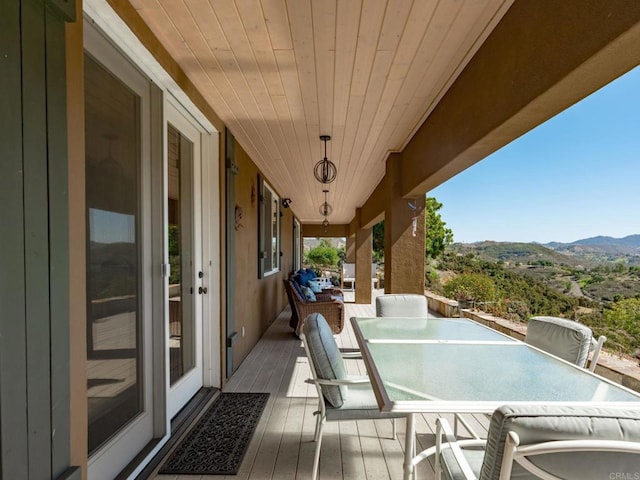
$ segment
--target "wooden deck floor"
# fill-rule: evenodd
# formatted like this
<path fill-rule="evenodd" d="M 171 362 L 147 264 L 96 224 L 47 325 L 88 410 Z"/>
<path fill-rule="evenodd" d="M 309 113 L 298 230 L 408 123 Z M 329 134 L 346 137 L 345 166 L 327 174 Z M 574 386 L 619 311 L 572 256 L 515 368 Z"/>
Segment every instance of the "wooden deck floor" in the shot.
<path fill-rule="evenodd" d="M 276 320 L 225 386 L 224 392 L 269 392 L 271 395 L 237 476 L 225 477 L 230 480 L 237 479 L 305 480 L 310 479 L 315 445 L 313 439 L 315 420 L 313 413 L 318 407 L 315 387 L 304 382 L 310 375 L 307 359 L 300 340 L 295 337 L 288 325 L 289 313 L 288 308 Z M 320 459 L 320 479 L 401 479 L 404 443 L 404 419 L 397 422 L 397 438 L 392 439 L 391 421 L 386 420 L 373 421 L 358 421 L 330 422 L 326 424 Z M 434 415 L 419 415 L 417 421 L 418 445 L 425 449 L 433 444 Z M 346 303 L 346 319 L 355 316 L 375 316 L 374 305 L 359 305 Z M 345 329 L 337 338 L 339 346 L 345 348 L 358 348 L 350 324 L 347 320 Z M 221 480 L 220 476 L 194 476 L 158 475 L 152 478 L 159 480 Z M 422 462 L 418 469 L 420 479 L 432 479 L 434 475 L 431 463 Z M 350 373 L 366 373 L 364 365 L 359 361 L 348 361 Z M 482 416 L 477 418 L 469 416 L 468 420 L 481 432 L 487 425 Z"/>

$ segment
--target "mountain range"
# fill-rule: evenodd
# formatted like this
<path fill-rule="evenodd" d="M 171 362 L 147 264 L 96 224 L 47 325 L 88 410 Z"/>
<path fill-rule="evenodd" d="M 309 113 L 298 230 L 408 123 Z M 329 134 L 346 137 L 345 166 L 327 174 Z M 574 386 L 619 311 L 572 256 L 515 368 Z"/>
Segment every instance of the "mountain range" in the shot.
<path fill-rule="evenodd" d="M 598 236 L 574 241 L 569 243 L 551 242 L 544 244 L 534 243 L 485 241 L 466 244 L 455 243 L 450 248 L 459 253 L 468 253 L 472 252 L 487 260 L 525 263 L 548 262 L 557 264 L 593 266 L 603 264 L 622 261 L 630 265 L 640 265 L 640 233 L 620 238 L 616 238 L 605 236 Z"/>
<path fill-rule="evenodd" d="M 598 262 L 605 262 L 625 260 L 631 264 L 640 264 L 640 234 L 635 234 L 620 238 L 616 238 L 605 236 L 597 236 L 579 240 L 569 243 L 551 242 L 544 245 L 557 252 Z"/>

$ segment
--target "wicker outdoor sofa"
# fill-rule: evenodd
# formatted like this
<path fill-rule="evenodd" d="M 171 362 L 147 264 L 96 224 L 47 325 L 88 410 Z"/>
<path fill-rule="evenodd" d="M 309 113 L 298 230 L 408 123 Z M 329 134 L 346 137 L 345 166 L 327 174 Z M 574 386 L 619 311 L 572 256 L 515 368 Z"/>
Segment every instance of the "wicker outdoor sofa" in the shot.
<path fill-rule="evenodd" d="M 313 313 L 320 313 L 327 321 L 334 333 L 340 333 L 344 327 L 344 308 L 343 301 L 337 298 L 342 292 L 339 289 L 327 290 L 322 293 L 315 294 L 316 298 L 316 302 L 308 301 L 303 298 L 293 284 L 294 280 L 289 279 L 284 280 L 285 288 L 291 307 L 292 315 L 290 326 L 299 334 L 302 326 L 300 322 Z"/>

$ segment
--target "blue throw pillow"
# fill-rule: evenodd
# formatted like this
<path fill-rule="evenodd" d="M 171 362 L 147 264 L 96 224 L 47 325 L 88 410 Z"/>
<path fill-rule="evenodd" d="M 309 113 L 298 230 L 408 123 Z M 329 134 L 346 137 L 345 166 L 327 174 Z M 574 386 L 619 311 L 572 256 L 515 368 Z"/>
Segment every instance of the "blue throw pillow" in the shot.
<path fill-rule="evenodd" d="M 309 288 L 315 293 L 322 293 L 322 287 L 319 282 L 312 280 L 311 279 L 308 283 Z"/>
<path fill-rule="evenodd" d="M 301 298 L 304 299 L 305 297 L 302 290 L 301 285 L 296 281 L 291 282 L 291 283 Z"/>
<path fill-rule="evenodd" d="M 303 283 L 301 284 L 309 286 L 308 285 L 308 283 L 309 281 L 314 279 L 315 278 L 314 274 L 310 273 L 307 271 L 302 275 Z"/>
<path fill-rule="evenodd" d="M 305 300 L 311 302 L 316 302 L 316 297 L 314 293 L 309 287 L 303 286 L 302 285 L 302 290 Z"/>

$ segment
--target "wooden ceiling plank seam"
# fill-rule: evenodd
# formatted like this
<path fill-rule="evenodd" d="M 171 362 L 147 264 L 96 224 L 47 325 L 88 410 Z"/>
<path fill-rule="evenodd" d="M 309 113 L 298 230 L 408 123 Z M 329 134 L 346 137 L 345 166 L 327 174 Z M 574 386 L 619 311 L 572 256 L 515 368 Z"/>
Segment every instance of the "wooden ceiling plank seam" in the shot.
<path fill-rule="evenodd" d="M 389 139 L 390 133 L 385 135 L 384 130 L 392 130 L 397 123 L 389 123 L 393 121 L 390 113 L 396 108 L 401 116 L 402 114 L 397 103 L 397 99 L 410 73 L 411 66 L 416 64 L 416 56 L 434 12 L 436 1 L 428 2 L 414 2 L 398 45 L 397 54 L 391 67 L 388 79 L 377 110 L 363 152 L 365 158 L 375 158 L 376 163 L 384 162 L 389 151 L 393 151 L 393 145 L 389 146 L 384 142 L 385 147 L 378 147 L 381 137 Z M 406 108 L 408 103 L 401 108 Z"/>
<path fill-rule="evenodd" d="M 203 96 L 215 110 L 226 123 L 235 118 L 223 113 L 228 112 L 234 116 L 234 112 L 242 111 L 245 109 L 240 102 L 237 102 L 237 107 L 228 104 L 229 99 L 233 97 L 223 95 L 219 92 L 218 83 L 213 81 L 206 70 L 203 72 L 209 81 L 211 91 L 207 89 L 203 83 L 197 79 L 197 73 L 192 70 L 189 75 L 195 76 L 193 84 L 203 92 Z M 180 59 L 184 57 L 191 57 L 195 58 L 195 54 L 187 45 L 181 35 L 177 47 L 170 38 L 163 39 L 169 43 L 168 49 L 180 65 Z M 167 24 L 175 26 L 168 13 L 158 1 L 158 9 L 153 10 L 159 14 L 161 13 Z M 212 91 L 214 98 L 217 92 L 217 97 L 223 101 L 215 101 L 212 97 Z M 184 51 L 186 55 L 180 55 L 179 51 Z M 166 29 L 162 29 L 158 32 L 166 32 Z M 182 64 L 183 71 L 186 67 Z M 257 147 L 255 151 L 260 151 Z M 189 72 L 188 68 L 185 73 Z M 243 136 L 240 133 L 239 137 Z M 162 39 L 164 37 L 158 36 Z"/>
<path fill-rule="evenodd" d="M 286 97 L 282 95 L 281 99 L 275 99 L 276 108 L 285 136 L 290 139 L 296 139 L 296 135 L 295 127 L 291 119 L 290 113 Z M 301 157 L 297 140 L 290 142 L 291 157 L 287 170 L 294 170 L 293 178 L 303 178 L 306 173 L 303 168 L 300 161 Z M 300 189 L 300 185 L 292 178 L 285 192 L 287 192 L 289 197 L 298 196 L 298 202 L 301 206 L 305 204 L 300 197 L 292 192 L 301 193 L 306 197 L 307 204 L 311 204 L 311 196 L 310 189 L 306 188 Z"/>
<path fill-rule="evenodd" d="M 271 81 L 272 87 L 269 86 L 269 82 L 264 82 L 276 121 L 267 123 L 270 129 L 280 152 L 283 170 L 287 171 L 292 187 L 294 183 L 289 174 L 291 169 L 286 166 L 294 162 L 295 165 L 295 158 L 290 148 L 284 130 L 281 118 L 277 110 L 273 97 L 285 95 L 281 77 L 278 73 L 277 61 L 274 53 L 262 9 L 262 5 L 258 3 L 251 4 L 239 3 L 238 6 L 246 34 L 252 47 L 254 55 L 258 57 L 260 50 L 269 51 L 266 70 L 258 59 L 257 62 L 263 78 L 273 77 Z M 278 88 L 273 87 L 274 83 L 278 83 Z M 263 48 L 266 44 L 270 48 Z"/>
<path fill-rule="evenodd" d="M 299 161 L 302 157 L 300 150 L 300 142 L 293 122 L 294 114 L 291 108 L 292 103 L 288 99 L 289 91 L 286 87 L 281 63 L 278 59 L 278 50 L 286 49 L 292 52 L 293 46 L 287 10 L 283 1 L 277 0 L 262 0 L 262 9 L 265 23 L 273 51 L 274 61 L 276 65 L 275 72 L 277 72 L 284 98 L 284 104 L 286 108 L 278 108 L 276 99 L 272 99 L 278 116 L 284 138 L 295 139 L 295 142 L 282 142 L 288 145 L 293 144 L 295 148 L 289 148 L 288 165 L 293 164 L 297 179 L 305 176 Z M 288 187 L 282 187 L 291 192 L 296 190 L 296 183 L 292 178 Z M 301 96 L 298 95 L 297 105 L 301 105 Z M 299 92 L 299 86 L 296 81 L 296 86 L 293 90 Z M 298 205 L 303 205 L 306 203 L 301 201 Z M 287 171 L 292 168 L 288 166 Z"/>
<path fill-rule="evenodd" d="M 347 172 L 353 172 L 354 176 L 358 172 L 362 172 L 362 161 L 365 160 L 362 155 L 367 135 L 373 121 L 374 115 L 380 101 L 386 82 L 387 76 L 384 72 L 388 72 L 394 56 L 394 52 L 384 50 L 377 52 L 375 58 L 371 76 L 372 80 L 367 91 L 367 97 L 363 105 L 358 123 L 358 129 L 355 140 L 353 143 L 351 159 L 347 167 Z M 366 169 L 368 173 L 376 175 L 375 168 L 380 168 L 379 165 L 374 165 Z"/>
<path fill-rule="evenodd" d="M 371 135 L 370 129 L 374 123 L 377 112 L 381 110 L 390 109 L 392 105 L 392 99 L 384 95 L 390 81 L 393 64 L 398 54 L 401 42 L 406 36 L 406 27 L 410 14 L 413 9 L 413 2 L 409 3 L 404 0 L 393 0 L 387 5 L 378 44 L 374 65 L 367 89 L 367 95 L 361 115 L 357 135 L 351 151 L 353 162 L 349 162 L 349 167 L 355 172 L 361 171 L 361 164 L 368 161 L 370 152 L 365 152 L 365 147 Z M 374 161 L 373 170 L 368 169 L 369 175 L 379 175 L 375 168 L 381 168 L 378 163 Z M 414 42 L 414 57 L 418 42 Z M 380 58 L 387 58 L 381 63 Z M 402 71 L 397 75 L 402 78 Z M 387 108 L 383 102 L 389 103 Z M 359 153 L 354 156 L 354 151 Z"/>
<path fill-rule="evenodd" d="M 335 190 L 339 192 L 345 189 L 345 166 L 351 159 L 342 157 L 346 134 L 347 117 L 349 101 L 355 63 L 355 58 L 362 11 L 362 0 L 338 0 L 336 26 L 336 44 L 334 94 L 332 153 L 335 153 L 335 157 L 339 164 Z M 341 206 L 346 204 L 340 202 Z"/>
<path fill-rule="evenodd" d="M 222 29 L 210 3 L 209 0 L 184 0 L 187 8 L 191 13 L 193 20 L 196 24 L 209 45 L 215 45 L 212 52 L 216 49 L 225 50 L 230 50 L 231 47 L 223 33 Z"/>
<path fill-rule="evenodd" d="M 336 59 L 334 89 L 334 125 L 344 129 L 346 121 L 348 102 L 355 60 L 357 41 L 362 5 L 361 0 L 338 0 L 338 6 L 336 24 Z"/>
<path fill-rule="evenodd" d="M 317 91 L 315 73 L 316 69 L 315 64 L 315 54 L 313 44 L 313 26 L 310 0 L 302 1 L 298 0 L 293 2 L 288 2 L 287 6 L 292 27 L 292 36 L 294 47 L 294 52 L 298 71 L 299 83 L 305 116 L 306 125 L 317 125 L 319 120 L 318 116 Z M 312 152 L 314 147 L 311 145 Z"/>
<path fill-rule="evenodd" d="M 465 52 L 461 59 L 454 62 L 450 62 L 450 66 L 445 67 L 445 71 L 450 71 L 448 78 L 444 81 L 442 86 L 437 91 L 434 99 L 429 101 L 429 107 L 418 121 L 405 137 L 404 141 L 399 146 L 400 149 L 404 149 L 408 143 L 451 86 L 462 72 L 466 66 L 514 2 L 516 0 L 497 0 L 493 3 L 484 3 L 483 16 L 470 19 L 468 23 L 480 30 L 477 34 L 472 34 L 470 29 L 466 31 L 466 36 L 462 43 Z"/>
<path fill-rule="evenodd" d="M 261 160 L 261 153 L 265 151 L 267 147 L 264 141 L 265 134 L 260 132 L 259 127 L 255 125 L 251 115 L 244 110 L 244 106 L 237 97 L 234 90 L 230 88 L 226 95 L 220 94 L 217 102 L 209 95 L 205 96 L 217 110 L 224 111 L 224 105 L 227 105 L 230 112 L 241 112 L 245 111 L 245 120 L 243 120 L 235 113 L 230 117 L 225 118 L 225 123 L 234 123 L 237 125 L 243 125 L 242 131 L 235 128 L 234 135 L 242 145 L 253 145 L 253 152 L 256 156 L 254 158 L 257 163 L 264 163 Z M 215 56 L 199 55 L 192 50 L 193 56 L 206 73 L 209 69 L 201 63 L 199 59 L 217 58 Z M 207 72 L 207 77 L 212 85 L 216 90 L 219 83 L 214 81 Z M 208 43 L 204 39 L 200 48 L 210 50 Z M 229 102 L 236 103 L 238 107 L 235 109 L 228 105 Z M 250 128 L 248 129 L 243 126 L 248 120 L 250 124 Z M 257 138 L 262 144 L 262 148 L 255 143 Z M 196 47 L 195 42 L 191 42 L 192 47 Z M 202 85 L 201 81 L 196 84 Z M 229 82 L 220 82 L 224 84 Z M 251 151 L 250 147 L 246 148 Z"/>
<path fill-rule="evenodd" d="M 358 124 L 366 94 L 366 87 L 369 81 L 382 24 L 386 10 L 386 2 L 369 3 L 365 2 L 362 6 L 357 39 L 356 48 L 349 100 L 347 118 L 344 137 L 356 139 Z M 342 143 L 342 150 L 339 154 L 340 158 L 348 159 L 345 178 L 352 181 L 349 173 L 348 166 L 351 162 L 352 144 Z M 340 202 L 345 202 L 343 196 Z"/>
<path fill-rule="evenodd" d="M 283 68 L 283 66 L 294 65 L 296 64 L 295 52 L 286 50 L 280 50 L 275 52 L 279 70 L 286 73 L 281 75 L 285 89 L 285 95 L 291 116 L 291 121 L 295 130 L 298 147 L 300 151 L 300 156 L 297 162 L 303 170 L 306 168 L 304 158 L 311 158 L 309 139 L 305 125 L 305 116 L 301 90 L 297 73 L 297 68 Z M 306 190 L 310 192 L 312 185 L 310 179 L 307 175 L 303 175 Z"/>
<path fill-rule="evenodd" d="M 261 117 L 266 120 L 269 114 L 274 118 L 275 110 L 271 104 L 267 92 L 267 88 L 260 71 L 259 65 L 255 57 L 241 14 L 236 5 L 226 2 L 215 2 L 218 8 L 214 7 L 214 14 L 218 19 L 225 37 L 231 49 L 235 63 L 235 70 L 242 79 L 244 84 L 236 87 L 237 83 L 232 83 L 235 88 L 247 87 L 245 91 L 250 93 Z M 224 17 L 224 21 L 220 21 L 220 15 Z M 241 98 L 246 98 L 243 94 Z"/>
<path fill-rule="evenodd" d="M 283 153 L 279 148 L 284 148 L 285 142 L 277 142 L 271 132 L 271 127 L 275 122 L 269 122 L 268 118 L 275 120 L 276 114 L 262 76 L 258 74 L 259 68 L 258 64 L 249 45 L 249 39 L 240 12 L 235 5 L 224 2 L 216 2 L 217 9 L 214 5 L 214 13 L 231 48 L 231 56 L 227 59 L 232 66 L 229 70 L 233 72 L 237 81 L 233 80 L 231 82 L 239 97 L 243 86 L 246 94 L 241 97 L 247 99 L 253 99 L 253 105 L 245 100 L 245 104 L 248 108 L 248 118 L 254 119 L 253 123 L 265 146 L 264 150 L 253 160 L 262 169 L 273 168 L 272 161 L 281 162 L 286 169 L 283 159 Z M 224 17 L 224 21 L 220 21 L 220 15 Z M 218 56 L 222 56 L 224 52 L 218 52 Z M 274 156 L 272 152 L 278 152 L 279 155 Z M 266 158 L 267 154 L 271 154 L 271 158 Z M 244 69 L 242 63 L 247 63 Z M 243 57 L 247 62 L 242 62 Z"/>
<path fill-rule="evenodd" d="M 433 13 L 434 3 L 428 3 L 420 2 L 418 7 L 420 7 L 420 11 L 416 11 L 413 9 L 407 21 L 412 18 L 415 19 L 423 19 L 422 29 L 411 29 L 415 38 L 424 38 L 426 31 L 432 20 L 434 15 Z M 414 52 L 412 59 L 415 59 L 421 42 L 415 42 L 412 48 Z M 405 30 L 405 34 L 398 42 L 397 47 L 399 48 L 401 41 L 409 39 L 408 34 Z M 386 152 L 380 150 L 380 155 L 386 155 Z M 410 24 L 415 26 L 415 21 Z M 376 162 L 380 169 L 379 162 Z M 406 81 L 406 77 L 402 82 Z M 366 158 L 365 156 L 360 158 Z"/>
<path fill-rule="evenodd" d="M 410 14 L 414 1 L 400 0 L 389 0 L 387 6 L 384 19 L 378 41 L 377 50 L 380 51 L 384 50 L 388 51 L 397 52 L 398 46 Z"/>
<path fill-rule="evenodd" d="M 356 96 L 366 94 L 366 89 L 370 79 L 370 74 L 372 66 L 385 13 L 386 2 L 364 2 L 362 10 L 362 16 L 359 29 L 357 43 L 352 89 L 350 94 Z"/>
<path fill-rule="evenodd" d="M 312 3 L 312 19 L 314 27 L 314 48 L 316 60 L 315 64 L 316 70 L 316 82 L 318 102 L 319 122 L 319 134 L 332 134 L 333 102 L 333 97 L 335 65 L 336 5 L 335 0 L 325 1 Z M 318 9 L 313 5 L 322 7 Z"/>
<path fill-rule="evenodd" d="M 414 63 L 418 51 L 429 25 L 433 18 L 437 1 L 428 2 L 414 2 L 410 13 L 405 23 L 405 27 L 402 37 L 398 40 L 397 49 L 402 45 L 409 43 L 413 40 L 414 45 L 409 48 L 414 53 L 409 55 Z M 367 152 L 363 152 L 359 160 L 365 160 L 369 158 L 380 159 L 374 160 L 374 164 L 380 170 L 376 173 L 378 177 L 384 176 L 384 165 L 390 149 L 386 147 L 380 148 L 374 148 Z M 408 24 L 412 28 L 407 28 Z M 389 108 L 393 109 L 393 105 Z"/>
<path fill-rule="evenodd" d="M 184 62 L 181 62 L 181 56 L 177 54 L 178 48 L 186 52 L 189 52 L 190 56 L 197 60 L 197 56 L 193 49 L 189 47 L 182 36 L 180 36 L 180 41 L 178 47 L 169 37 L 164 40 L 175 46 L 171 51 L 175 58 L 188 75 L 189 70 L 185 68 Z M 171 19 L 171 17 L 161 4 L 159 4 L 159 9 L 163 12 L 165 20 L 172 25 L 176 26 Z M 211 81 L 211 87 L 218 91 L 218 83 Z M 200 61 L 199 63 L 209 77 L 209 72 L 207 68 Z M 238 111 L 228 106 L 229 111 L 233 112 L 234 111 Z M 244 110 L 241 103 L 236 104 L 241 107 L 241 110 Z M 221 95 L 222 98 L 228 98 L 228 96 Z M 215 55 L 211 57 L 215 60 Z M 208 90 L 204 89 L 202 90 L 205 92 Z M 202 95 L 206 97 L 206 93 Z M 175 4 L 171 3 L 169 4 L 173 5 Z"/>
<path fill-rule="evenodd" d="M 252 52 L 257 64 L 269 96 L 280 95 L 284 93 L 281 80 L 277 71 L 275 58 L 263 11 L 261 2 L 258 0 L 252 0 L 252 2 L 246 1 L 238 2 L 237 5 Z"/>
<path fill-rule="evenodd" d="M 460 12 L 462 4 L 459 9 L 438 8 L 434 17 L 435 27 L 428 29 L 423 41 L 423 45 L 430 45 L 435 48 L 427 51 L 426 59 L 417 58 L 416 66 L 422 65 L 422 72 L 409 78 L 406 86 L 401 93 L 406 95 L 408 102 L 407 114 L 403 116 L 396 129 L 403 128 L 418 129 L 418 123 L 422 124 L 428 115 L 416 113 L 422 108 L 430 112 L 435 107 L 434 96 L 428 104 L 423 103 L 419 105 L 416 99 L 421 97 L 418 91 L 430 91 L 434 88 L 442 89 L 437 84 L 442 85 L 442 72 L 437 71 L 437 59 L 443 55 L 443 45 L 447 52 L 456 49 L 459 45 L 447 45 L 446 39 L 452 28 L 444 28 L 445 25 L 451 26 Z M 401 143 L 406 143 L 407 138 Z M 403 148 L 398 144 L 398 149 Z M 433 71 L 434 75 L 428 75 Z"/>
<path fill-rule="evenodd" d="M 287 10 L 285 0 L 262 0 L 262 8 L 267 28 L 269 33 L 271 44 L 274 50 L 293 50 L 293 45 L 290 28 L 290 21 Z"/>

